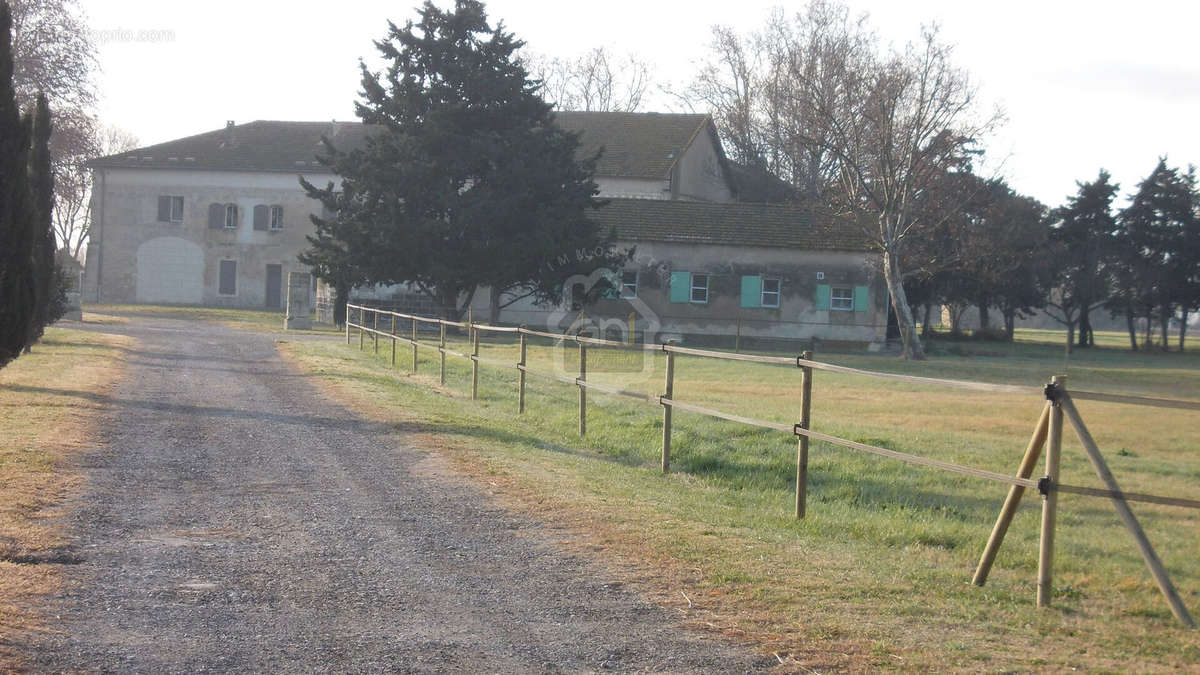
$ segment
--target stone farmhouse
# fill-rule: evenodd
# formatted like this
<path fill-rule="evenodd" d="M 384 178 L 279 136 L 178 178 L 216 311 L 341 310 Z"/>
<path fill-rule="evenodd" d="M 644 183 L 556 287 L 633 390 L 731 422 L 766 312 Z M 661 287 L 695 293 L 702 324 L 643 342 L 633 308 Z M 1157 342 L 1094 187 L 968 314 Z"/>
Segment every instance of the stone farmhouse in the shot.
<path fill-rule="evenodd" d="M 580 316 L 605 317 L 614 326 L 632 316 L 638 331 L 689 341 L 715 341 L 738 333 L 748 341 L 823 341 L 877 347 L 885 341 L 887 314 L 886 291 L 860 238 L 801 206 L 761 203 L 742 177 L 747 173 L 726 159 L 714 123 L 708 115 L 644 113 L 559 112 L 558 124 L 581 135 L 581 154 L 604 148 L 594 179 L 608 204 L 597 213 L 602 226 L 616 229 L 621 246 L 635 246 L 636 254 L 626 269 L 603 272 L 618 290 L 585 308 L 569 296 L 560 308 L 519 301 L 501 310 L 500 321 L 563 329 Z M 296 259 L 312 230 L 309 215 L 321 207 L 300 189 L 299 175 L 319 186 L 338 179 L 316 161 L 324 135 L 341 149 L 361 143 L 368 129 L 359 123 L 254 121 L 94 160 L 93 231 L 87 254 L 84 293 L 85 301 L 173 304 L 275 309 L 282 306 L 288 272 L 307 271 Z M 417 308 L 419 301 L 408 288 L 360 289 L 359 297 Z M 474 316 L 487 317 L 489 294 L 483 289 L 473 297 Z M 596 280 L 572 280 L 571 291 Z"/>

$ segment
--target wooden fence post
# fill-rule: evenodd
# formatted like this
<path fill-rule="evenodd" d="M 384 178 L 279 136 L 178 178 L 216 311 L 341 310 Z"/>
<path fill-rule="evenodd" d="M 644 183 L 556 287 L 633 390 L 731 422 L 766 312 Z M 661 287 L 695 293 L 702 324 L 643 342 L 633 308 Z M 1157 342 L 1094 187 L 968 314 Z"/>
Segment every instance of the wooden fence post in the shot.
<path fill-rule="evenodd" d="M 1025 492 L 1025 486 L 1012 485 L 1009 491 L 977 567 L 972 583 L 978 587 L 985 584 L 999 549 Z M 1031 476 L 1039 458 L 1048 434 L 1049 419 L 1053 405 L 1048 401 L 1045 405 L 1017 472 L 1017 477 L 1026 479 Z"/>
<path fill-rule="evenodd" d="M 672 407 L 668 404 L 663 404 L 663 424 L 662 447 L 661 469 L 663 473 L 669 472 L 670 464 Z M 666 355 L 666 368 L 664 394 L 661 399 L 668 401 L 672 400 L 673 392 L 674 364 L 674 352 L 665 349 Z M 668 340 L 667 347 L 674 346 L 674 340 Z"/>
<path fill-rule="evenodd" d="M 1048 391 L 1052 404 L 1049 423 L 1049 442 L 1046 453 L 1046 471 L 1045 482 L 1047 488 L 1043 497 L 1043 505 L 1039 553 L 1037 600 L 1037 607 L 1049 607 L 1053 593 L 1053 563 L 1057 501 L 1058 493 L 1056 489 L 1060 470 L 1062 432 L 1063 428 L 1063 413 L 1061 400 L 1065 386 L 1066 376 L 1055 376 Z"/>
<path fill-rule="evenodd" d="M 518 406 L 518 414 L 524 413 L 525 409 L 526 380 L 527 350 L 527 335 L 523 332 L 526 327 L 522 324 L 519 336 L 520 353 L 518 381 L 519 379 Z"/>
<path fill-rule="evenodd" d="M 378 332 L 378 323 L 379 313 L 377 309 L 373 311 L 373 350 L 376 355 L 378 352 L 378 343 L 379 339 Z"/>
<path fill-rule="evenodd" d="M 796 477 L 795 512 L 796 519 L 803 519 L 806 515 L 807 484 L 809 452 L 809 438 L 801 434 L 798 439 L 798 447 Z M 800 427 L 805 430 L 810 430 L 812 386 L 813 370 L 808 366 L 802 366 L 802 399 Z M 800 358 L 807 361 L 812 359 L 812 351 L 803 351 Z"/>
<path fill-rule="evenodd" d="M 359 345 L 360 351 L 362 351 L 364 347 L 364 338 L 365 334 L 364 330 L 365 326 L 365 308 L 360 308 L 358 325 L 359 331 L 359 338 L 360 336 Z"/>
<path fill-rule="evenodd" d="M 395 314 L 391 314 L 391 327 L 390 331 L 391 339 L 391 365 L 394 369 L 396 365 L 397 340 L 396 333 L 396 318 Z"/>
<path fill-rule="evenodd" d="M 1128 503 L 1122 496 L 1113 496 L 1112 502 L 1127 529 L 1133 537 L 1150 572 L 1176 618 L 1189 628 L 1196 628 L 1195 623 L 1184 605 L 1154 549 Z M 1121 495 L 1121 489 L 1069 396 L 1065 396 L 1062 406 L 1088 456 L 1093 468 L 1108 490 Z"/>
<path fill-rule="evenodd" d="M 586 399 L 587 351 L 586 346 L 582 341 L 579 345 L 579 411 L 579 433 L 581 437 L 586 436 Z"/>
<path fill-rule="evenodd" d="M 740 342 L 742 322 L 740 315 L 736 320 L 735 348 L 735 353 L 740 353 Z"/>
<path fill-rule="evenodd" d="M 350 306 L 348 305 L 345 311 L 344 322 L 346 344 L 350 344 Z"/>
<path fill-rule="evenodd" d="M 414 317 L 412 321 L 412 373 L 415 374 L 418 372 L 418 346 L 417 342 L 418 338 L 418 320 Z"/>
<path fill-rule="evenodd" d="M 439 322 L 440 330 L 439 341 L 440 363 L 440 383 L 444 386 L 446 379 L 446 356 L 445 352 L 446 340 L 446 327 L 444 322 Z"/>
<path fill-rule="evenodd" d="M 471 390 L 472 399 L 476 399 L 478 394 L 478 385 L 479 363 L 478 358 L 479 352 L 480 332 L 478 328 L 472 326 L 473 335 L 472 362 L 472 385 Z"/>

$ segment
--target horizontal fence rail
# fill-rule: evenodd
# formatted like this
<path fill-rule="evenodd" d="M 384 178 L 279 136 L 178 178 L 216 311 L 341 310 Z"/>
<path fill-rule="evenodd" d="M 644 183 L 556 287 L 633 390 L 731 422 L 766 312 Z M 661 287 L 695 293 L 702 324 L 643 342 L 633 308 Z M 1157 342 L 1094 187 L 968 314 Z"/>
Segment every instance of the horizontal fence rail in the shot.
<path fill-rule="evenodd" d="M 1108 476 L 1106 489 L 1060 483 L 1057 475 L 1031 479 L 1032 463 L 1046 438 L 1047 412 L 1033 443 L 1017 475 L 1009 475 L 884 448 L 811 430 L 808 419 L 812 371 L 822 371 L 923 385 L 987 393 L 1047 396 L 1047 411 L 1067 405 L 1077 419 L 1071 399 L 1187 410 L 1200 410 L 1200 402 L 1177 399 L 1073 390 L 1069 392 L 1055 383 L 1042 387 L 994 384 L 871 371 L 813 360 L 809 353 L 794 357 L 746 354 L 682 347 L 671 342 L 664 344 L 635 343 L 518 327 L 455 321 L 353 305 L 347 305 L 346 340 L 349 344 L 351 327 L 359 331 L 360 349 L 365 335 L 370 335 L 377 353 L 379 338 L 392 341 L 392 361 L 395 365 L 395 344 L 406 343 L 412 345 L 412 369 L 417 372 L 419 347 L 436 351 L 441 357 L 441 382 L 445 382 L 445 355 L 472 361 L 472 399 L 478 396 L 478 369 L 481 364 L 518 371 L 519 379 L 518 413 L 525 412 L 526 374 L 579 387 L 579 434 L 586 435 L 586 390 L 593 390 L 662 407 L 663 414 L 662 471 L 670 469 L 672 410 L 676 409 L 759 428 L 792 434 L 799 439 L 796 488 L 796 517 L 803 518 L 806 510 L 808 441 L 812 440 L 911 464 L 1011 486 L 1010 495 L 974 581 L 982 586 L 1016 505 L 1025 489 L 1037 489 L 1046 501 L 1060 492 L 1112 500 L 1132 531 L 1157 582 L 1171 601 L 1172 610 L 1186 625 L 1195 626 L 1166 578 L 1160 564 L 1125 503 L 1132 501 L 1200 510 L 1200 500 L 1122 491 Z M 794 367 L 804 372 L 802 423 L 790 424 L 761 420 L 676 400 L 673 395 L 675 355 Z M 663 396 L 611 387 L 587 379 L 587 346 L 609 347 L 623 350 L 666 353 L 667 363 Z M 579 377 L 533 369 L 526 363 L 526 337 L 537 337 L 579 345 Z M 518 364 L 479 356 L 479 337 L 482 332 L 519 336 L 521 358 Z M 445 347 L 445 329 L 449 327 L 467 330 L 471 353 L 456 351 Z M 1039 607 L 1044 603 L 1045 576 L 1049 576 L 1046 547 L 1053 547 L 1052 524 L 1049 538 L 1043 530 L 1043 560 L 1039 565 Z M 438 326 L 439 344 L 418 340 L 421 325 Z M 411 337 L 396 331 L 396 320 L 411 322 Z M 391 323 L 387 331 L 380 327 L 380 317 Z M 370 326 L 364 317 L 371 313 Z M 358 322 L 351 320 L 356 310 Z"/>

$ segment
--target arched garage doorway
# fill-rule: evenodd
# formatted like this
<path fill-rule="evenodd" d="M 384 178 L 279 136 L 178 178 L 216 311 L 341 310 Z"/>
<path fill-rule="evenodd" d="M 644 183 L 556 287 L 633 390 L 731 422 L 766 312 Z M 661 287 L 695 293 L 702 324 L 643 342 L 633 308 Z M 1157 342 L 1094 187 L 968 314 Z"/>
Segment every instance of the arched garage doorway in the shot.
<path fill-rule="evenodd" d="M 199 245 L 177 237 L 158 237 L 143 243 L 137 250 L 136 298 L 139 303 L 200 304 L 203 300 L 204 252 Z"/>

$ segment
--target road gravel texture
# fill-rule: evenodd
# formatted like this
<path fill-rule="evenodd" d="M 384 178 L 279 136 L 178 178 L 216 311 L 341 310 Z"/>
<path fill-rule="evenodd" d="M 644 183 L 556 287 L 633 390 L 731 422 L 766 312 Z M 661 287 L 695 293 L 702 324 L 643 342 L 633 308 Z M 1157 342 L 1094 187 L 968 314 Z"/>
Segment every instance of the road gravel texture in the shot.
<path fill-rule="evenodd" d="M 55 630 L 30 647 L 30 668 L 40 672 L 587 672 L 594 671 L 743 672 L 763 669 L 772 664 L 746 648 L 684 628 L 667 610 L 649 604 L 583 557 L 562 552 L 537 522 L 506 512 L 466 482 L 428 470 L 430 458 L 385 426 L 366 422 L 321 396 L 306 377 L 279 359 L 272 336 L 239 331 L 217 324 L 139 317 L 106 329 L 136 337 L 126 376 L 113 395 L 100 398 L 113 409 L 83 467 L 89 486 L 69 507 L 71 543 L 68 587 L 47 608 Z"/>

